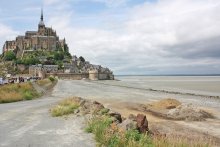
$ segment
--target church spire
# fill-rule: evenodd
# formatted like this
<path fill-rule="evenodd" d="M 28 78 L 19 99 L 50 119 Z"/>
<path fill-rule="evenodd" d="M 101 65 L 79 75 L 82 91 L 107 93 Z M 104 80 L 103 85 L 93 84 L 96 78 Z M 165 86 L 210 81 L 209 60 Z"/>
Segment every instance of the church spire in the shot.
<path fill-rule="evenodd" d="M 41 8 L 41 18 L 40 19 L 39 26 L 46 26 L 44 25 L 43 16 L 43 8 Z"/>
<path fill-rule="evenodd" d="M 43 8 L 41 8 L 41 21 L 43 21 Z"/>

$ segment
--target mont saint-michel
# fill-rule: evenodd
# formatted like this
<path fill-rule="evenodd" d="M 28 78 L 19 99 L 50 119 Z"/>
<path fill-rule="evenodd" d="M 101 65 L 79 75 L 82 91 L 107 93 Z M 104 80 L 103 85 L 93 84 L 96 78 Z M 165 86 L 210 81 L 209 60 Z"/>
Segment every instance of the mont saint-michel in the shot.
<path fill-rule="evenodd" d="M 65 38 L 61 40 L 59 38 L 55 30 L 54 30 L 50 27 L 46 27 L 44 22 L 43 11 L 42 9 L 41 11 L 41 16 L 40 21 L 38 25 L 38 30 L 36 31 L 26 31 L 25 35 L 23 36 L 17 36 L 15 40 L 10 41 L 6 41 L 3 47 L 3 52 L 11 51 L 15 52 L 17 57 L 22 57 L 24 53 L 24 52 L 41 50 L 46 51 L 57 51 L 58 49 L 63 51 L 67 51 L 68 53 L 68 47 L 66 43 Z"/>
<path fill-rule="evenodd" d="M 55 30 L 50 27 L 46 27 L 44 21 L 43 10 L 41 10 L 41 15 L 40 20 L 37 31 L 26 31 L 25 36 L 17 36 L 15 40 L 6 41 L 3 47 L 3 53 L 2 60 L 7 61 L 11 61 L 11 65 L 8 66 L 15 66 L 14 70 L 9 71 L 8 67 L 2 68 L 2 74 L 10 74 L 15 75 L 15 73 L 27 73 L 27 68 L 30 76 L 37 76 L 42 78 L 52 76 L 57 76 L 60 78 L 79 79 L 106 80 L 113 80 L 114 78 L 112 71 L 99 65 L 94 65 L 87 61 L 82 57 L 77 58 L 77 56 L 72 56 L 69 52 L 69 48 L 65 40 L 66 39 L 60 39 Z"/>

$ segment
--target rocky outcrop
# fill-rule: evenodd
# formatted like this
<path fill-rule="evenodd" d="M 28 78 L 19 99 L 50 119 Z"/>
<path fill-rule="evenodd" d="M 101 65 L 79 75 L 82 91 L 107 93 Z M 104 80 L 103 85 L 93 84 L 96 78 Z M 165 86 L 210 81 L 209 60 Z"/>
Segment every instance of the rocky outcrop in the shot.
<path fill-rule="evenodd" d="M 107 116 L 111 118 L 112 120 L 112 124 L 114 125 L 114 129 L 116 126 L 118 129 L 122 131 L 133 130 L 137 130 L 141 133 L 147 133 L 149 129 L 148 126 L 148 122 L 145 114 L 139 114 L 136 116 L 132 114 L 129 115 L 128 118 L 122 118 L 121 114 L 117 112 L 115 112 L 109 109 L 104 107 L 103 104 L 100 103 L 96 101 L 87 100 L 77 97 L 76 97 L 74 101 L 78 103 L 81 106 L 73 112 L 78 115 L 80 115 L 87 116 L 89 119 L 94 116 Z"/>
<path fill-rule="evenodd" d="M 104 110 L 104 106 L 100 103 L 96 101 L 92 102 L 92 101 L 81 99 L 83 98 L 79 98 L 78 97 L 80 106 L 78 110 L 79 111 L 75 111 L 77 112 L 84 115 L 85 114 L 96 114 L 102 110 L 103 108 Z"/>

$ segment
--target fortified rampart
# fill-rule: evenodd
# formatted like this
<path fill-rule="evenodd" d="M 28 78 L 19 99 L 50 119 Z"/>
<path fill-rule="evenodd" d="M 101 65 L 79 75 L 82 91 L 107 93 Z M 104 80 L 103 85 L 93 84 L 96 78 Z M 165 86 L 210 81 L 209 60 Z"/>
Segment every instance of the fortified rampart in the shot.
<path fill-rule="evenodd" d="M 89 78 L 89 74 L 84 73 L 86 74 L 80 73 L 46 73 L 46 78 L 52 76 L 57 77 L 61 79 L 66 79 L 77 80 L 88 79 Z"/>
<path fill-rule="evenodd" d="M 52 76 L 57 77 L 61 79 L 65 79 L 78 80 L 86 79 L 95 80 L 114 80 L 114 75 L 110 73 L 97 73 L 96 72 L 95 77 L 93 73 L 47 73 L 45 74 L 46 78 Z"/>

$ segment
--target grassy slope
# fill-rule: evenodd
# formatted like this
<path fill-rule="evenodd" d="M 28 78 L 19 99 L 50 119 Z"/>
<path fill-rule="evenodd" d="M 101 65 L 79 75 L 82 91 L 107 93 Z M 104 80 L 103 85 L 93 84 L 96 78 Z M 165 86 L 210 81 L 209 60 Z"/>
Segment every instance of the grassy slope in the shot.
<path fill-rule="evenodd" d="M 28 83 L 23 83 L 11 84 L 0 86 L 0 103 L 7 103 L 20 101 L 25 100 L 31 100 L 40 96 L 42 95 L 36 91 L 36 90 L 30 82 L 26 82 Z M 37 81 L 37 83 L 39 86 L 48 88 L 48 84 L 50 88 L 51 86 L 49 85 L 53 85 L 54 81 L 55 82 L 57 81 L 54 79 L 45 79 L 43 80 Z"/>
<path fill-rule="evenodd" d="M 30 100 L 39 96 L 39 95 L 36 90 L 35 90 L 30 82 L 26 83 L 12 84 L 1 86 L 0 89 L 0 103 L 6 103 L 19 101 L 26 100 Z"/>

